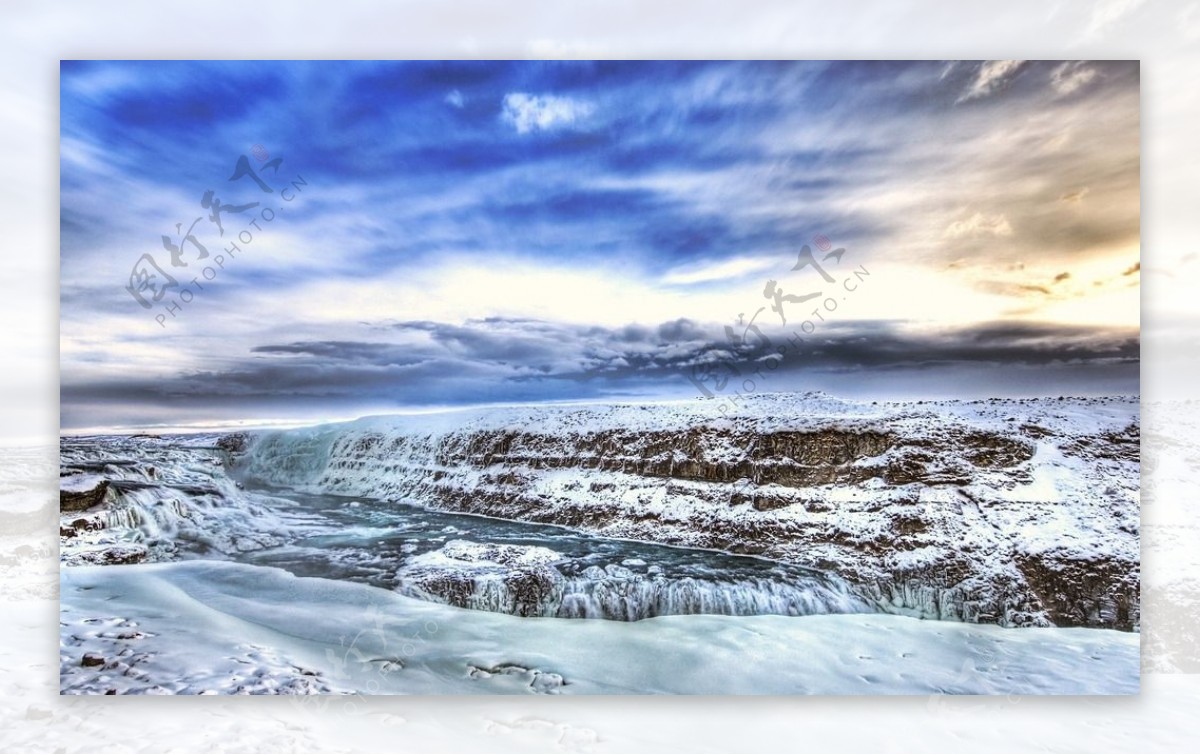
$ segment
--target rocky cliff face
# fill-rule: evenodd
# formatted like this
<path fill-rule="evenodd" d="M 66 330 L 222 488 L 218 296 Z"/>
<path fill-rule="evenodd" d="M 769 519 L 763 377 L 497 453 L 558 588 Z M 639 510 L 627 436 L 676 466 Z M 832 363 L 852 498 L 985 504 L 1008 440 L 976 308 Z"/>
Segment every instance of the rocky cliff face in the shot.
<path fill-rule="evenodd" d="M 836 401 L 823 396 L 770 395 L 746 401 L 735 412 L 713 402 L 511 409 L 372 419 L 317 428 L 256 434 L 228 444 L 234 472 L 251 480 L 416 504 L 438 509 L 571 527 L 608 536 L 745 553 L 838 573 L 883 610 L 931 618 L 1021 626 L 1053 625 L 1137 628 L 1139 621 L 1139 430 L 1137 399 L 1057 399 L 887 404 Z"/>

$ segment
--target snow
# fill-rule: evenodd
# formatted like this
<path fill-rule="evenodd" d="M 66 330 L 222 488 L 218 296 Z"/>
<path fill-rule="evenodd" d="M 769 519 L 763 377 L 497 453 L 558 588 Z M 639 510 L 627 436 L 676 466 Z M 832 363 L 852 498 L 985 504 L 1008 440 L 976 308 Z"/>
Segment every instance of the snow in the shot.
<path fill-rule="evenodd" d="M 1095 604 L 1069 610 L 1112 621 L 1123 595 L 1135 594 L 1125 626 L 1137 626 L 1140 478 L 1136 450 L 1140 406 L 1137 397 L 1108 397 L 896 402 L 847 401 L 820 394 L 761 394 L 734 402 L 713 400 L 497 407 L 365 418 L 351 422 L 255 434 L 236 472 L 248 481 L 509 518 L 558 523 L 610 537 L 719 549 L 740 548 L 777 560 L 840 571 L 866 585 L 881 585 L 880 606 L 922 617 L 973 621 L 983 617 L 1006 624 L 1045 625 L 1054 621 L 1031 587 L 1009 590 L 1026 579 L 1015 564 L 1107 562 L 1124 583 L 1104 587 Z M 756 440 L 784 431 L 814 433 L 832 431 L 891 439 L 883 452 L 825 466 L 836 477 L 833 482 L 789 485 L 721 477 L 720 470 L 746 460 Z M 653 438 L 696 432 L 693 462 L 715 472 L 708 479 L 636 471 L 638 462 L 681 463 L 682 452 Z M 1030 451 L 1032 457 L 994 463 L 974 460 L 970 438 L 981 434 Z M 932 586 L 898 584 L 920 570 L 945 573 L 967 569 L 965 580 Z M 913 481 L 886 481 L 884 471 L 918 459 L 925 470 Z M 521 438 L 496 461 L 493 450 L 504 431 Z M 776 456 L 755 461 L 761 470 L 797 461 Z M 1131 436 L 1134 453 L 1110 439 Z M 844 480 L 854 469 L 867 478 L 859 483 Z M 905 522 L 915 529 L 897 537 Z M 609 432 L 608 447 L 596 439 Z M 919 602 L 896 604 L 904 596 Z"/>
<path fill-rule="evenodd" d="M 902 437 L 939 439 L 955 428 L 1010 434 L 1033 424 L 1063 439 L 1091 436 L 1137 424 L 1139 407 L 1137 397 L 876 403 L 839 400 L 820 394 L 764 394 L 744 399 L 735 406 L 700 400 L 655 403 L 524 406 L 371 417 L 350 422 L 255 434 L 250 452 L 247 475 L 267 483 L 329 491 L 334 484 L 344 491 L 363 491 L 361 495 L 385 496 L 415 470 L 442 468 L 433 457 L 439 443 L 487 431 L 522 431 L 559 439 L 564 447 L 579 449 L 582 436 L 608 431 L 636 434 L 704 428 L 720 430 L 735 426 L 756 436 L 782 431 L 842 430 L 889 433 Z M 1066 458 L 1054 444 L 1041 441 L 1024 477 L 1006 473 L 978 473 L 965 488 L 998 501 L 1056 501 L 1091 496 L 1097 477 L 1118 488 L 1112 495 L 1136 504 L 1138 489 L 1136 474 L 1131 478 L 1127 467 L 1108 468 L 1092 459 Z M 746 450 L 726 441 L 719 434 L 705 440 L 707 461 L 735 461 L 745 456 Z M 860 496 L 865 492 L 854 485 L 821 486 L 820 495 L 834 501 Z M 330 461 L 345 461 L 333 483 Z M 538 479 L 551 482 L 555 470 L 539 471 Z M 856 465 L 888 460 L 884 457 L 857 460 Z M 620 473 L 599 472 L 593 476 L 600 480 Z M 687 458 L 677 449 L 671 450 L 674 459 Z M 564 475 L 593 471 L 570 469 Z M 779 486 L 763 485 L 764 493 Z"/>
<path fill-rule="evenodd" d="M 811 395 L 760 396 L 733 406 L 704 401 L 498 408 L 362 419 L 355 422 L 249 434 L 245 451 L 209 438 L 64 438 L 63 469 L 69 477 L 108 479 L 112 493 L 102 510 L 64 516 L 63 552 L 61 673 L 64 691 L 85 694 L 539 693 L 880 694 L 1126 694 L 1138 689 L 1138 635 L 1110 630 L 1057 628 L 1036 590 L 1045 586 L 1094 627 L 1137 625 L 1138 508 L 1136 400 L 1124 398 L 868 404 Z M 605 540 L 677 545 L 683 561 L 640 545 L 580 558 L 580 535 L 535 528 L 535 523 L 561 525 Z M 460 513 L 505 519 L 507 543 Z M 763 566 L 736 565 L 712 550 L 752 553 Z M 917 458 L 925 467 L 897 481 L 883 476 Z M 792 475 L 756 482 L 764 468 Z M 1032 577 L 1018 560 L 1037 557 Z"/>
<path fill-rule="evenodd" d="M 1137 693 L 1138 636 L 1106 629 L 1008 629 L 877 615 L 782 617 L 671 616 L 631 623 L 562 619 L 526 619 L 443 606 L 344 581 L 294 577 L 281 570 L 225 562 L 193 561 L 164 564 L 68 568 L 62 572 L 62 686 L 65 693 L 258 693 L 359 692 L 407 694 L 588 694 L 611 693 L 759 694 L 1133 694 Z M 101 665 L 81 665 L 86 655 Z"/>
<path fill-rule="evenodd" d="M 90 492 L 99 486 L 105 479 L 102 475 L 96 474 L 74 474 L 60 478 L 60 491 L 76 493 Z"/>
<path fill-rule="evenodd" d="M 259 491 L 244 491 L 224 473 L 219 452 L 212 447 L 213 438 L 102 437 L 63 439 L 61 464 L 65 470 L 101 466 L 103 472 L 75 472 L 60 478 L 61 490 L 92 490 L 103 480 L 111 482 L 107 505 L 87 512 L 63 512 L 60 523 L 75 533 L 60 540 L 63 564 L 99 563 L 116 551 L 144 560 L 166 560 L 190 554 L 215 555 L 244 552 L 287 542 L 292 531 L 306 520 L 288 500 Z"/>
<path fill-rule="evenodd" d="M 541 566 L 554 563 L 562 558 L 562 554 L 542 546 L 523 546 L 503 544 L 482 544 L 464 540 L 453 540 L 446 543 L 439 551 L 427 554 L 432 563 L 460 565 L 471 564 L 485 567 L 512 566 Z M 410 563 L 421 564 L 427 563 L 418 558 Z"/>
<path fill-rule="evenodd" d="M 58 696 L 59 567 L 55 537 L 42 525 L 26 530 L 8 521 L 0 537 L 0 599 L 6 620 L 0 623 L 0 715 L 5 722 L 0 749 L 16 752 L 126 752 L 134 730 L 142 748 L 161 751 L 322 752 L 376 752 L 400 749 L 416 752 L 518 751 L 523 752 L 759 751 L 884 751 L 900 743 L 930 752 L 1067 751 L 1179 752 L 1194 748 L 1200 682 L 1197 634 L 1200 563 L 1195 545 L 1200 529 L 1194 492 L 1200 481 L 1200 401 L 1145 404 L 1143 535 L 1148 611 L 1142 636 L 1145 671 L 1138 698 L 1072 697 L 1041 701 L 1019 697 L 942 696 L 878 698 L 707 698 L 686 700 L 625 698 L 548 699 L 541 695 L 494 697 L 306 697 L 283 700 L 211 700 L 203 706 L 173 706 L 128 700 L 119 705 L 97 705 L 95 700 Z M 0 504 L 3 513 L 45 511 L 52 520 L 57 508 L 58 447 L 4 450 L 0 457 L 0 485 L 8 492 Z"/>

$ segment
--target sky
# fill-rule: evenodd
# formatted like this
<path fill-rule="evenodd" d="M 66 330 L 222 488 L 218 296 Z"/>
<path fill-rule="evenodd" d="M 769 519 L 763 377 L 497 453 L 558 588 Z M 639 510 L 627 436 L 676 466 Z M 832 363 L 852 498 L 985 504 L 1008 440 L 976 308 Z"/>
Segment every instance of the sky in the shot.
<path fill-rule="evenodd" d="M 61 68 L 61 428 L 80 431 L 319 421 L 450 406 L 522 402 L 708 397 L 722 402 L 758 392 L 819 390 L 848 397 L 918 398 L 1137 393 L 1139 365 L 1139 71 L 1136 61 L 737 62 L 307 62 L 63 62 Z"/>

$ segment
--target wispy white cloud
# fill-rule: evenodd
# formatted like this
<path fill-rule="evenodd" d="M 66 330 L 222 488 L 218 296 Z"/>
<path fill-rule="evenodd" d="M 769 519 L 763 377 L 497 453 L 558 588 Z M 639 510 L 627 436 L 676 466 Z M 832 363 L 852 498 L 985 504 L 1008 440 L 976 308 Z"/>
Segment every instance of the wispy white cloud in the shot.
<path fill-rule="evenodd" d="M 1008 84 L 1024 64 L 1024 61 L 1014 60 L 998 60 L 984 62 L 979 69 L 974 80 L 965 93 L 959 98 L 958 103 L 991 95 Z"/>
<path fill-rule="evenodd" d="M 591 114 L 594 108 L 588 103 L 567 98 L 548 95 L 532 95 L 515 91 L 506 95 L 503 102 L 502 119 L 514 127 L 518 133 L 524 134 L 534 131 L 544 131 L 571 125 Z"/>
<path fill-rule="evenodd" d="M 1065 96 L 1075 93 L 1096 79 L 1098 71 L 1094 68 L 1081 61 L 1069 61 L 1052 70 L 1050 74 L 1051 83 L 1058 95 Z"/>
<path fill-rule="evenodd" d="M 756 258 L 739 258 L 716 263 L 675 268 L 663 277 L 662 282 L 667 285 L 687 285 L 740 278 L 747 275 L 763 271 L 780 264 L 780 259 Z"/>
<path fill-rule="evenodd" d="M 444 99 L 446 103 L 456 108 L 460 109 L 464 107 L 465 101 L 463 95 L 459 90 L 455 89 L 448 93 Z"/>

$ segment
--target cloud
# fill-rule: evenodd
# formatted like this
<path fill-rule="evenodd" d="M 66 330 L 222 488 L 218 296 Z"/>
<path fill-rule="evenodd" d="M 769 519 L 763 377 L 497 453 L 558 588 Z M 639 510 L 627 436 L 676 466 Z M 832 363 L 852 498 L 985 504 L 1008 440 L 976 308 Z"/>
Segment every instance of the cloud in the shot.
<path fill-rule="evenodd" d="M 1053 284 L 1045 284 L 1008 280 L 1001 280 L 987 279 L 977 281 L 974 286 L 979 292 L 1000 296 L 1018 298 L 1033 298 L 1038 300 L 1055 295 L 1048 286 Z M 1022 312 L 1033 311 L 1021 309 Z"/>
<path fill-rule="evenodd" d="M 1094 68 L 1081 61 L 1070 61 L 1055 68 L 1049 73 L 1052 86 L 1059 95 L 1064 96 L 1072 94 L 1086 86 L 1097 77 L 1098 71 Z"/>
<path fill-rule="evenodd" d="M 568 98 L 547 95 L 537 96 L 519 92 L 506 94 L 503 101 L 502 119 L 514 127 L 519 135 L 537 131 L 546 131 L 571 125 L 593 113 L 593 105 Z"/>
<path fill-rule="evenodd" d="M 974 80 L 966 91 L 959 97 L 958 103 L 989 96 L 1007 86 L 1023 65 L 1025 61 L 1013 60 L 997 60 L 983 62 L 979 67 Z"/>
<path fill-rule="evenodd" d="M 979 211 L 968 218 L 951 223 L 944 232 L 945 238 L 956 239 L 973 236 L 986 235 L 1001 237 L 1011 236 L 1013 232 L 1012 226 L 1004 215 L 985 215 Z"/>
<path fill-rule="evenodd" d="M 779 264 L 779 260 L 770 258 L 738 258 L 725 261 L 676 268 L 669 271 L 662 277 L 662 282 L 667 285 L 685 285 L 735 279 L 767 270 Z"/>
<path fill-rule="evenodd" d="M 236 416 L 318 402 L 321 408 L 450 405 L 592 397 L 696 395 L 699 385 L 715 388 L 717 376 L 770 376 L 769 390 L 804 390 L 815 380 L 860 372 L 918 375 L 973 366 L 1001 375 L 1038 368 L 1071 368 L 1080 376 L 1124 364 L 1135 374 L 1140 344 L 1135 329 L 1078 327 L 1039 323 L 992 322 L 957 328 L 919 328 L 898 322 L 827 323 L 822 335 L 798 340 L 776 333 L 731 333 L 716 325 L 681 319 L 648 326 L 605 328 L 523 318 L 490 318 L 457 324 L 427 321 L 386 323 L 381 331 L 401 339 L 368 341 L 301 341 L 259 345 L 248 355 L 217 370 L 185 371 L 163 378 L 63 382 L 64 427 L 80 427 L 107 405 L 193 403 Z M 788 343 L 791 357 L 781 358 L 777 347 Z M 189 421 L 212 419 L 212 415 L 197 412 Z"/>
<path fill-rule="evenodd" d="M 465 102 L 463 94 L 459 90 L 455 89 L 447 94 L 444 100 L 446 103 L 458 109 L 463 109 Z"/>

